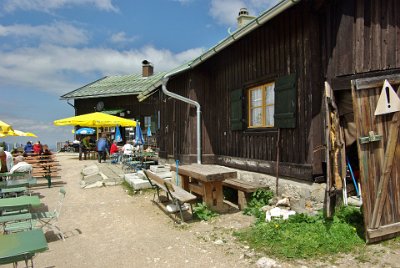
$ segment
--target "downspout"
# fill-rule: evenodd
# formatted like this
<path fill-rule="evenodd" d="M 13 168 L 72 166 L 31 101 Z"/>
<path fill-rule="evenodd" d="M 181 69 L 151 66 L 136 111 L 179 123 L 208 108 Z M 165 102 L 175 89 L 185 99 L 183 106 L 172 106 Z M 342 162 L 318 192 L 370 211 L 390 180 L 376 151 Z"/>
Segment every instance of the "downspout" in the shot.
<path fill-rule="evenodd" d="M 76 116 L 76 108 L 73 104 L 69 102 L 69 99 L 67 99 L 67 104 L 68 104 L 72 107 L 74 108 L 74 113 Z"/>
<path fill-rule="evenodd" d="M 201 108 L 199 103 L 195 101 L 177 94 L 171 92 L 167 90 L 167 85 L 169 78 L 170 77 L 191 68 L 188 66 L 175 72 L 166 74 L 163 79 L 162 84 L 162 90 L 164 94 L 173 98 L 184 102 L 194 106 L 196 107 L 197 115 L 197 163 L 201 165 L 201 112 Z"/>

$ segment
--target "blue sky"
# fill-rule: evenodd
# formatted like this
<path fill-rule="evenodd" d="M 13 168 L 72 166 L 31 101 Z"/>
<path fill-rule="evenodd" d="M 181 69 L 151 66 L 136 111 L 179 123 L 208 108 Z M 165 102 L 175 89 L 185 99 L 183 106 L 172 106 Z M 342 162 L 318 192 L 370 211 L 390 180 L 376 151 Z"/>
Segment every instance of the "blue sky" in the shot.
<path fill-rule="evenodd" d="M 7 142 L 24 143 L 28 140 L 39 141 L 54 148 L 57 141 L 73 140 L 72 127 L 53 127 L 54 120 L 74 115 L 74 109 L 65 101 L 59 100 L 60 96 L 104 76 L 141 73 L 141 61 L 146 59 L 153 63 L 155 72 L 167 71 L 198 56 L 228 36 L 228 30 L 232 31 L 236 30 L 236 18 L 240 8 L 246 7 L 252 15 L 257 15 L 273 6 L 279 0 L 150 0 L 144 1 L 125 0 L 0 0 L 0 119 L 10 124 L 16 129 L 33 132 L 39 136 L 38 138 L 11 137 L 3 139 Z"/>

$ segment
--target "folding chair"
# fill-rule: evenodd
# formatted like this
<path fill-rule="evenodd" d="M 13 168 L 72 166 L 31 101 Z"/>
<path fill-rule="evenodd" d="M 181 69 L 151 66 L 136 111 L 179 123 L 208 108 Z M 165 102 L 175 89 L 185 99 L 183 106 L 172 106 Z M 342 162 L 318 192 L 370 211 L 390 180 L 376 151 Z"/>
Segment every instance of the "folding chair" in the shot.
<path fill-rule="evenodd" d="M 56 224 L 60 215 L 62 207 L 66 192 L 64 188 L 60 188 L 59 195 L 59 199 L 56 208 L 51 212 L 42 212 L 32 213 L 32 219 L 28 221 L 23 221 L 14 223 L 6 224 L 4 230 L 7 233 L 17 232 L 19 231 L 28 230 L 34 228 L 42 228 L 46 227 L 51 229 L 55 234 L 59 235 L 62 240 L 65 241 L 64 235 L 60 229 Z"/>

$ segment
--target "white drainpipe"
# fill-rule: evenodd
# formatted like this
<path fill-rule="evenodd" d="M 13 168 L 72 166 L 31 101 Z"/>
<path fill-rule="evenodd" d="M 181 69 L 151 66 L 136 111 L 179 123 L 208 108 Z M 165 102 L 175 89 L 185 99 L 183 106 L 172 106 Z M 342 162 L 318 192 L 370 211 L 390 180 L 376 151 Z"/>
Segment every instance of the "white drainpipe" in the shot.
<path fill-rule="evenodd" d="M 191 67 L 187 66 L 186 67 L 175 72 L 166 74 L 163 79 L 162 84 L 162 90 L 164 94 L 173 98 L 176 99 L 180 100 L 191 105 L 193 105 L 196 107 L 197 115 L 197 163 L 201 165 L 201 153 L 202 155 L 201 148 L 201 108 L 199 103 L 195 101 L 169 91 L 168 90 L 166 86 L 168 82 L 170 76 L 175 75 L 190 68 Z"/>

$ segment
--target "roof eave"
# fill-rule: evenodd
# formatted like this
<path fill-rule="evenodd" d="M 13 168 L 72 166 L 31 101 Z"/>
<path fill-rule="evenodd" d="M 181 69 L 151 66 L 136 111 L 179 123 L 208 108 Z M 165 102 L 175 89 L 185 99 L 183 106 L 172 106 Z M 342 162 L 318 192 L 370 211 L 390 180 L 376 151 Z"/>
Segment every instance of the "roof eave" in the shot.
<path fill-rule="evenodd" d="M 119 94 L 105 94 L 93 95 L 89 95 L 73 97 L 60 97 L 60 100 L 64 100 L 79 99 L 97 98 L 102 97 L 111 97 L 122 96 L 133 95 L 137 95 L 140 93 L 123 93 Z"/>
<path fill-rule="evenodd" d="M 206 60 L 210 58 L 236 41 L 267 22 L 288 9 L 301 1 L 302 0 L 283 0 L 270 9 L 266 11 L 246 25 L 236 31 L 225 39 L 220 42 L 216 45 L 189 63 L 184 64 L 177 68 L 165 74 L 163 78 L 169 78 L 193 68 Z M 148 97 L 154 93 L 150 91 L 146 90 L 138 96 L 139 101 L 144 101 Z M 154 87 L 153 91 L 156 89 Z"/>

